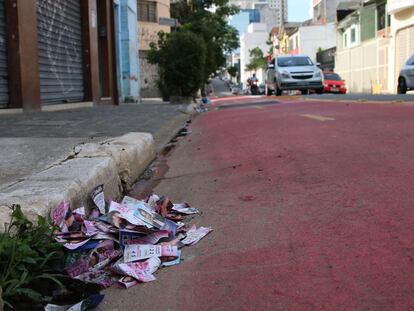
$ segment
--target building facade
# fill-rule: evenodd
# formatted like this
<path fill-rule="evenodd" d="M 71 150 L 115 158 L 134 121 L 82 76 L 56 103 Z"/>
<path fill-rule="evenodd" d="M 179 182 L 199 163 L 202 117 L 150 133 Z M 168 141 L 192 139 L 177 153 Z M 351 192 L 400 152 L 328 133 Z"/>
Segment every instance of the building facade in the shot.
<path fill-rule="evenodd" d="M 267 46 L 266 42 L 268 38 L 268 34 L 267 29 L 265 24 L 261 23 L 253 23 L 249 25 L 247 32 L 242 35 L 240 39 L 240 78 L 241 82 L 245 85 L 248 78 L 253 72 L 246 71 L 246 66 L 250 61 L 250 50 L 259 47 L 265 55 L 269 47 Z M 260 83 L 263 82 L 263 71 L 259 69 L 257 73 L 256 73 Z"/>
<path fill-rule="evenodd" d="M 288 44 L 287 54 L 297 54 L 306 55 L 310 57 L 313 61 L 316 61 L 316 56 L 318 52 L 326 49 L 334 47 L 336 44 L 336 27 L 334 23 L 329 23 L 321 25 L 313 25 L 301 26 L 296 29 L 296 31 L 290 34 Z"/>
<path fill-rule="evenodd" d="M 397 92 L 398 76 L 399 72 L 404 63 L 407 61 L 410 56 L 414 54 L 414 0 L 407 0 L 403 1 L 399 0 L 388 0 L 387 6 L 387 10 L 391 17 L 391 44 L 390 53 L 392 57 L 390 60 L 390 88 L 393 92 Z"/>
<path fill-rule="evenodd" d="M 391 59 L 390 54 L 391 41 L 390 32 L 390 19 L 386 11 L 386 0 L 371 0 L 363 3 L 351 13 L 338 22 L 337 37 L 337 52 L 335 61 L 336 67 L 336 72 L 341 75 L 343 79 L 347 81 L 347 85 L 350 92 L 365 93 L 388 93 L 392 92 L 392 82 L 390 78 L 390 63 Z"/>
<path fill-rule="evenodd" d="M 164 0 L 149 1 L 145 0 L 138 0 L 138 38 L 139 54 L 140 78 L 140 93 L 141 97 L 160 97 L 160 92 L 157 86 L 158 74 L 158 66 L 148 62 L 148 52 L 150 49 L 150 43 L 158 41 L 158 31 L 170 32 L 172 26 L 163 24 L 163 21 L 170 22 L 170 0 Z"/>
<path fill-rule="evenodd" d="M 119 94 L 137 94 L 133 85 L 129 84 L 125 89 L 119 84 L 120 72 L 116 60 L 136 57 L 134 49 L 136 42 L 126 42 L 129 48 L 122 45 L 121 38 L 126 26 L 122 22 L 122 9 L 123 1 L 103 0 L 39 0 L 35 1 L 17 0 L 0 0 L 0 108 L 18 108 L 28 111 L 46 110 L 48 105 L 61 105 L 72 106 L 80 102 L 97 105 L 117 105 L 123 97 Z M 124 66 L 129 72 L 125 77 L 129 79 L 139 74 L 133 67 Z M 134 9 L 132 1 L 128 7 Z"/>

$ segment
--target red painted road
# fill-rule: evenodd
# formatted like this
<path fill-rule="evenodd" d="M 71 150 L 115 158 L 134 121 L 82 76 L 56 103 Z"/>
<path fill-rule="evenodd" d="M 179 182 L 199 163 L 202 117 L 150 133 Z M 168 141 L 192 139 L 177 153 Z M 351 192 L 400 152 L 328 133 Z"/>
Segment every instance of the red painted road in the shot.
<path fill-rule="evenodd" d="M 168 194 L 176 201 L 187 200 L 204 213 L 194 221 L 197 225 L 212 226 L 215 231 L 195 246 L 184 249 L 184 261 L 178 266 L 160 271 L 155 282 L 138 286 L 127 291 L 117 290 L 109 292 L 103 308 L 123 310 L 136 306 L 136 310 L 414 310 L 414 106 L 327 103 L 305 103 L 290 101 L 272 105 L 214 110 L 197 117 L 192 124 L 193 134 L 185 138 L 168 159 L 169 170 L 155 192 Z M 226 104 L 264 100 L 259 98 L 226 100 Z M 221 105 L 218 99 L 213 105 Z"/>

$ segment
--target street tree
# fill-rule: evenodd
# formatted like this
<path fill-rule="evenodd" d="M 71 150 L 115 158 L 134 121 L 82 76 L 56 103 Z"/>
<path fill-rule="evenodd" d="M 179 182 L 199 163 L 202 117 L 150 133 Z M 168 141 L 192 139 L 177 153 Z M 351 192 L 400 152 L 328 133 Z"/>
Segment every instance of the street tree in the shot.
<path fill-rule="evenodd" d="M 204 41 L 195 34 L 187 30 L 182 30 L 168 34 L 164 33 L 159 33 L 159 37 L 158 44 L 151 43 L 151 49 L 149 53 L 149 61 L 159 65 L 159 78 L 158 85 L 164 96 L 175 96 L 190 97 L 195 96 L 197 92 L 201 87 L 203 83 L 204 73 L 204 66 L 206 59 L 206 49 Z"/>
<path fill-rule="evenodd" d="M 250 58 L 250 62 L 246 65 L 245 69 L 248 71 L 252 71 L 256 72 L 258 69 L 262 69 L 266 68 L 266 63 L 264 55 L 262 50 L 258 47 L 255 48 L 249 51 Z"/>
<path fill-rule="evenodd" d="M 205 84 L 211 75 L 224 66 L 226 61 L 225 54 L 229 53 L 233 50 L 239 48 L 238 31 L 227 23 L 227 18 L 232 15 L 238 12 L 238 7 L 229 4 L 229 0 L 179 0 L 171 5 L 171 16 L 179 21 L 181 28 L 192 32 L 204 40 L 206 49 L 206 58 L 203 73 L 203 80 Z"/>

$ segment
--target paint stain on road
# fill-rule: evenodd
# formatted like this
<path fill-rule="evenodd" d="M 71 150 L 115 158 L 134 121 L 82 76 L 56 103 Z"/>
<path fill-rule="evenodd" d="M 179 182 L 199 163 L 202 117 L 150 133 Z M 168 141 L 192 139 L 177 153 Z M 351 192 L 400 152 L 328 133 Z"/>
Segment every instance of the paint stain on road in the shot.
<path fill-rule="evenodd" d="M 321 115 L 305 114 L 301 114 L 300 116 L 323 122 L 330 121 L 334 121 L 335 119 L 330 117 L 320 116 Z"/>

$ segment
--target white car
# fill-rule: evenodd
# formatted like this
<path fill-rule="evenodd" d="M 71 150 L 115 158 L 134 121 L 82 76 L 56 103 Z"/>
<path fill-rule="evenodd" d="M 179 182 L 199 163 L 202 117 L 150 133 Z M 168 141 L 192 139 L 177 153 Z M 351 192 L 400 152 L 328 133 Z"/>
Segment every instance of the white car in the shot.
<path fill-rule="evenodd" d="M 409 90 L 414 90 L 414 53 L 407 61 L 400 71 L 398 81 L 398 94 L 405 94 Z"/>
<path fill-rule="evenodd" d="M 322 93 L 324 88 L 323 81 L 323 74 L 320 68 L 315 64 L 312 61 L 308 56 L 300 55 L 285 55 L 283 56 L 279 56 L 272 60 L 268 68 L 266 75 L 266 95 L 270 96 L 273 92 L 278 96 L 280 96 L 284 90 L 300 90 L 304 94 L 308 94 L 311 89 L 318 93 Z"/>

